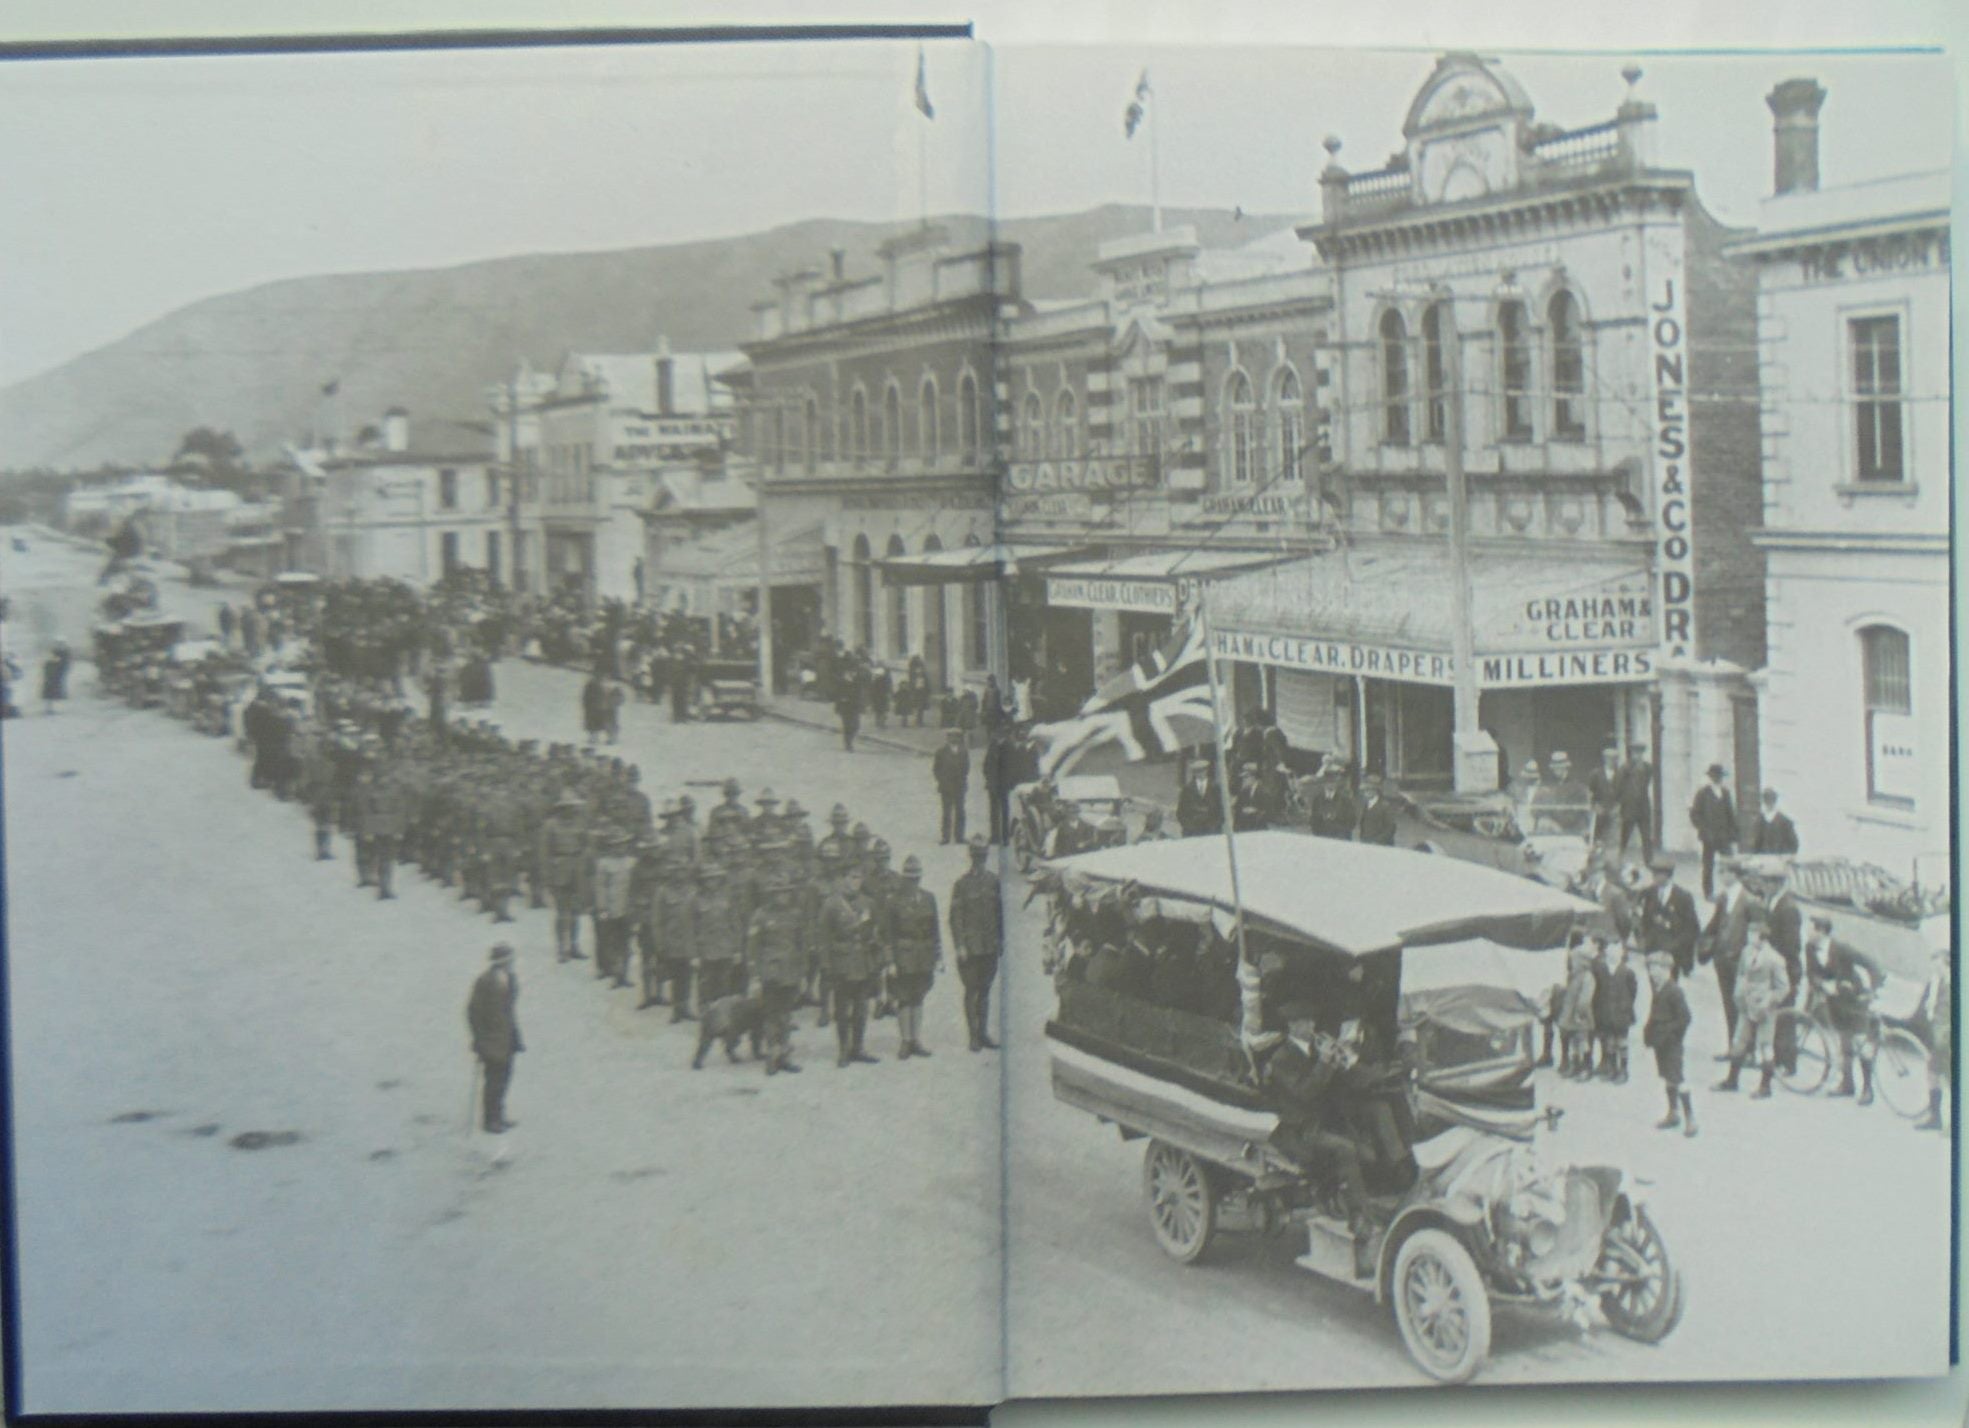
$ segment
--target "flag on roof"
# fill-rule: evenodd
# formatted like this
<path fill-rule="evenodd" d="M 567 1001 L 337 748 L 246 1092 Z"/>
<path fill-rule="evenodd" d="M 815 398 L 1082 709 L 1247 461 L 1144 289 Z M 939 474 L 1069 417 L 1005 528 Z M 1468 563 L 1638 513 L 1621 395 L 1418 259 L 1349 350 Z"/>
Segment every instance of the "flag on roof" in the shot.
<path fill-rule="evenodd" d="M 1146 117 L 1147 107 L 1151 94 L 1147 72 L 1145 67 L 1141 72 L 1129 103 L 1124 114 L 1124 136 L 1131 139 Z"/>
<path fill-rule="evenodd" d="M 1180 625 L 1167 644 L 1113 678 L 1090 698 L 1076 717 L 1033 728 L 1045 745 L 1040 762 L 1042 777 L 1051 779 L 1069 771 L 1085 755 L 1110 743 L 1119 744 L 1130 763 L 1213 738 L 1215 726 L 1206 665 L 1202 622 L 1189 620 Z"/>
<path fill-rule="evenodd" d="M 934 119 L 935 113 L 927 87 L 926 57 L 923 48 L 919 45 L 914 98 L 915 106 L 926 119 Z"/>

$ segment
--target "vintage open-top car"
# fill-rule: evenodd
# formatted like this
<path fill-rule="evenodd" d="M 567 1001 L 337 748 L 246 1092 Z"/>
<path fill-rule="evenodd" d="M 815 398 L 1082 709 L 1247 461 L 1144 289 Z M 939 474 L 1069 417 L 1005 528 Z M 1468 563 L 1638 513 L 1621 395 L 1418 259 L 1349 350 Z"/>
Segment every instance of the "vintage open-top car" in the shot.
<path fill-rule="evenodd" d="M 697 713 L 701 719 L 742 717 L 749 720 L 756 720 L 761 714 L 760 692 L 756 661 L 750 659 L 738 660 L 707 659 L 700 666 L 697 685 Z"/>
<path fill-rule="evenodd" d="M 1056 861 L 1041 880 L 1049 897 L 1048 960 L 1057 968 L 1058 1010 L 1047 1026 L 1055 1096 L 1148 1143 L 1144 1171 L 1151 1226 L 1163 1250 L 1185 1264 L 1205 1255 L 1220 1225 L 1303 1237 L 1298 1264 L 1389 1303 L 1411 1357 L 1434 1379 L 1467 1381 L 1488 1357 L 1493 1303 L 1536 1306 L 1649 1343 L 1665 1337 L 1682 1317 L 1683 1285 L 1636 1182 L 1616 1167 L 1562 1165 L 1548 1154 L 1556 1112 L 1539 1113 L 1531 1083 L 1536 984 L 1559 978 L 1559 949 L 1594 907 L 1563 891 L 1486 868 L 1402 850 L 1264 831 L 1236 837 L 1241 897 L 1234 895 L 1222 836 L 1138 844 Z M 1283 1099 L 1269 1070 L 1287 1036 L 1334 1075 L 1317 1106 Z M 1366 1214 L 1348 1211 L 1341 1165 L 1305 1147 L 1351 1145 L 1366 1185 Z"/>

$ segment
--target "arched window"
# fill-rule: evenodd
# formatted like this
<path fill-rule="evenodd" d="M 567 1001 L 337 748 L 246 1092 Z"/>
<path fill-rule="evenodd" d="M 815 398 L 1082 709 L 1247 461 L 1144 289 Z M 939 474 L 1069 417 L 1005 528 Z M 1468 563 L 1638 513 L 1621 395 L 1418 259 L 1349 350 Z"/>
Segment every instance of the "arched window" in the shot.
<path fill-rule="evenodd" d="M 864 460 L 870 452 L 869 437 L 869 417 L 866 393 L 858 387 L 852 395 L 850 407 L 850 429 L 848 459 L 857 462 Z"/>
<path fill-rule="evenodd" d="M 1241 371 L 1233 371 L 1226 386 L 1226 413 L 1229 478 L 1234 485 L 1248 485 L 1256 478 L 1258 461 L 1258 412 L 1250 379 Z"/>
<path fill-rule="evenodd" d="M 1080 445 L 1078 429 L 1077 402 L 1072 390 L 1062 389 L 1056 398 L 1054 410 L 1054 433 L 1053 452 L 1056 457 L 1069 458 L 1077 453 Z"/>
<path fill-rule="evenodd" d="M 1873 625 L 1858 631 L 1861 648 L 1865 709 L 1865 753 L 1869 801 L 1899 807 L 1912 807 L 1915 801 L 1912 783 L 1905 772 L 1911 762 L 1912 683 L 1910 640 L 1905 632 L 1890 626 Z"/>
<path fill-rule="evenodd" d="M 786 457 L 788 441 L 787 424 L 787 414 L 784 407 L 775 405 L 772 412 L 772 427 L 773 467 L 776 472 L 784 473 L 787 464 Z"/>
<path fill-rule="evenodd" d="M 905 447 L 900 387 L 892 381 L 885 390 L 883 402 L 883 420 L 884 454 L 891 465 L 898 463 L 903 455 Z"/>
<path fill-rule="evenodd" d="M 1577 300 L 1570 292 L 1561 290 L 1551 298 L 1547 310 L 1551 347 L 1552 439 L 1578 442 L 1585 438 L 1586 428 L 1584 417 L 1585 371 L 1584 346 Z"/>
<path fill-rule="evenodd" d="M 981 454 L 980 426 L 977 383 L 972 374 L 967 371 L 960 376 L 958 387 L 958 441 L 960 457 L 968 462 L 975 462 Z"/>
<path fill-rule="evenodd" d="M 865 533 L 857 536 L 853 546 L 853 579 L 855 587 L 855 615 L 859 636 L 859 646 L 867 651 L 875 648 L 874 623 L 874 574 L 871 542 Z"/>
<path fill-rule="evenodd" d="M 888 625 L 891 655 L 898 658 L 906 656 L 909 651 L 907 588 L 900 584 L 892 584 L 887 587 L 888 606 Z M 888 557 L 900 557 L 906 555 L 906 545 L 900 534 L 890 536 L 886 550 Z"/>
<path fill-rule="evenodd" d="M 1027 392 L 1022 404 L 1022 418 L 1019 436 L 1022 451 L 1028 459 L 1037 460 L 1044 456 L 1043 404 L 1037 393 Z"/>
<path fill-rule="evenodd" d="M 926 375 L 919 386 L 917 428 L 920 451 L 925 457 L 933 460 L 941 454 L 941 438 L 938 405 L 938 390 L 934 378 Z"/>
<path fill-rule="evenodd" d="M 816 471 L 819 458 L 819 447 L 821 432 L 818 401 L 811 395 L 805 399 L 802 448 L 805 469 L 810 475 Z"/>
<path fill-rule="evenodd" d="M 1531 357 L 1526 309 L 1522 302 L 1511 300 L 1500 304 L 1497 315 L 1502 406 L 1501 439 L 1508 442 L 1528 442 L 1533 436 L 1531 413 L 1532 391 Z"/>
<path fill-rule="evenodd" d="M 1409 384 L 1406 324 L 1398 312 L 1390 310 L 1383 314 L 1379 326 L 1383 415 L 1383 440 L 1390 445 L 1407 445 L 1410 439 Z"/>
<path fill-rule="evenodd" d="M 1292 367 L 1283 367 L 1275 380 L 1274 396 L 1276 448 L 1275 467 L 1280 480 L 1288 484 L 1299 482 L 1303 477 L 1304 418 L 1302 388 L 1296 372 Z"/>
<path fill-rule="evenodd" d="M 1425 309 L 1421 323 L 1425 392 L 1425 441 L 1430 444 L 1444 444 L 1447 432 L 1449 343 L 1456 339 L 1449 303 L 1437 302 Z"/>

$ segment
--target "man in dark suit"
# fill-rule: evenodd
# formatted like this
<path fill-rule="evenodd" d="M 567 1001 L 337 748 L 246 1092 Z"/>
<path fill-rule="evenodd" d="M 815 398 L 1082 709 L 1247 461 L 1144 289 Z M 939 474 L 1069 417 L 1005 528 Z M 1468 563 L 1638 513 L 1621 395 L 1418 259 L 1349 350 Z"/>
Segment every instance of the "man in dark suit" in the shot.
<path fill-rule="evenodd" d="M 1187 777 L 1179 793 L 1176 809 L 1176 817 L 1184 838 L 1222 831 L 1222 808 L 1207 759 L 1199 757 L 1192 760 Z"/>
<path fill-rule="evenodd" d="M 1347 840 L 1353 839 L 1358 809 L 1345 780 L 1346 766 L 1344 761 L 1329 760 L 1321 767 L 1316 787 L 1309 801 L 1308 818 L 1310 829 L 1316 836 Z"/>
<path fill-rule="evenodd" d="M 1643 951 L 1648 953 L 1663 952 L 1672 958 L 1678 975 L 1687 976 L 1694 971 L 1696 946 L 1701 927 L 1692 893 L 1674 884 L 1674 861 L 1664 853 L 1651 860 L 1652 884 L 1640 897 L 1638 920 Z"/>
<path fill-rule="evenodd" d="M 945 742 L 933 756 L 932 771 L 941 804 L 940 839 L 943 845 L 965 841 L 965 806 L 970 768 L 970 758 L 963 731 L 959 729 L 946 730 Z"/>
<path fill-rule="evenodd" d="M 1601 765 L 1588 776 L 1586 785 L 1594 813 L 1595 839 L 1601 844 L 1612 845 L 1618 835 L 1622 776 L 1618 745 L 1610 743 L 1603 748 Z"/>
<path fill-rule="evenodd" d="M 990 829 L 989 838 L 994 845 L 1003 845 L 1009 839 L 1011 823 L 1009 800 L 1014 785 L 1012 778 L 1017 760 L 1017 752 L 1009 726 L 1001 724 L 992 734 L 981 761 L 987 796 Z"/>
<path fill-rule="evenodd" d="M 1395 847 L 1397 828 L 1396 808 L 1394 802 L 1383 795 L 1383 785 L 1381 776 L 1370 774 L 1362 779 L 1363 796 L 1358 827 L 1358 842 Z"/>
<path fill-rule="evenodd" d="M 1762 794 L 1761 809 L 1752 834 L 1751 851 L 1760 854 L 1796 855 L 1801 848 L 1793 819 L 1779 809 L 1779 794 L 1774 788 L 1765 788 Z"/>
<path fill-rule="evenodd" d="M 1854 1096 L 1854 1060 L 1859 1062 L 1862 1084 L 1856 1105 L 1864 1106 L 1872 1104 L 1875 1041 L 1878 1034 L 1873 1011 L 1873 999 L 1885 977 L 1873 959 L 1832 935 L 1832 919 L 1823 913 L 1813 915 L 1804 951 L 1805 970 L 1814 995 L 1824 999 L 1828 1017 L 1838 1040 L 1841 1078 L 1831 1097 Z"/>
<path fill-rule="evenodd" d="M 1697 792 L 1688 811 L 1702 848 L 1702 893 L 1706 900 L 1714 900 L 1714 868 L 1718 855 L 1728 856 L 1734 852 L 1738 833 L 1737 812 L 1733 797 L 1725 784 L 1726 769 L 1718 763 L 1708 767 L 1708 781 Z"/>
<path fill-rule="evenodd" d="M 1619 780 L 1619 829 L 1617 851 L 1624 857 L 1630 839 L 1637 830 L 1640 835 L 1643 862 L 1652 863 L 1654 857 L 1653 838 L 1653 769 L 1644 746 L 1637 743 L 1629 746 L 1627 762 L 1621 768 Z"/>
<path fill-rule="evenodd" d="M 1755 923 L 1764 919 L 1764 910 L 1753 894 L 1742 883 L 1733 862 L 1725 861 L 1719 865 L 1721 887 L 1699 946 L 1699 961 L 1714 966 L 1722 1002 L 1728 1038 L 1734 1043 L 1737 1018 L 1735 987 L 1738 967 Z"/>
<path fill-rule="evenodd" d="M 515 1013 L 518 985 L 513 970 L 514 950 L 503 942 L 492 949 L 490 966 L 475 980 L 466 1010 L 473 1051 L 482 1064 L 484 1075 L 482 1121 L 486 1133 L 500 1134 L 516 1125 L 504 1115 L 504 1099 L 510 1083 L 513 1057 L 524 1049 Z"/>

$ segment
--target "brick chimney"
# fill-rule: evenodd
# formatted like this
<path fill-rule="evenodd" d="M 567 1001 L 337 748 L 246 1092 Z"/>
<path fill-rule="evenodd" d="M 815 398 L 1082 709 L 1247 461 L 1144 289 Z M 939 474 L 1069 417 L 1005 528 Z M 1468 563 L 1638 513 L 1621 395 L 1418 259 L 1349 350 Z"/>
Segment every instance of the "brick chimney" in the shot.
<path fill-rule="evenodd" d="M 382 441 L 384 449 L 390 452 L 406 452 L 409 447 L 409 414 L 403 407 L 393 406 L 384 413 L 382 424 Z"/>
<path fill-rule="evenodd" d="M 1774 118 L 1774 194 L 1816 191 L 1819 185 L 1819 113 L 1828 93 L 1813 78 L 1801 77 L 1781 81 L 1766 98 Z"/>

